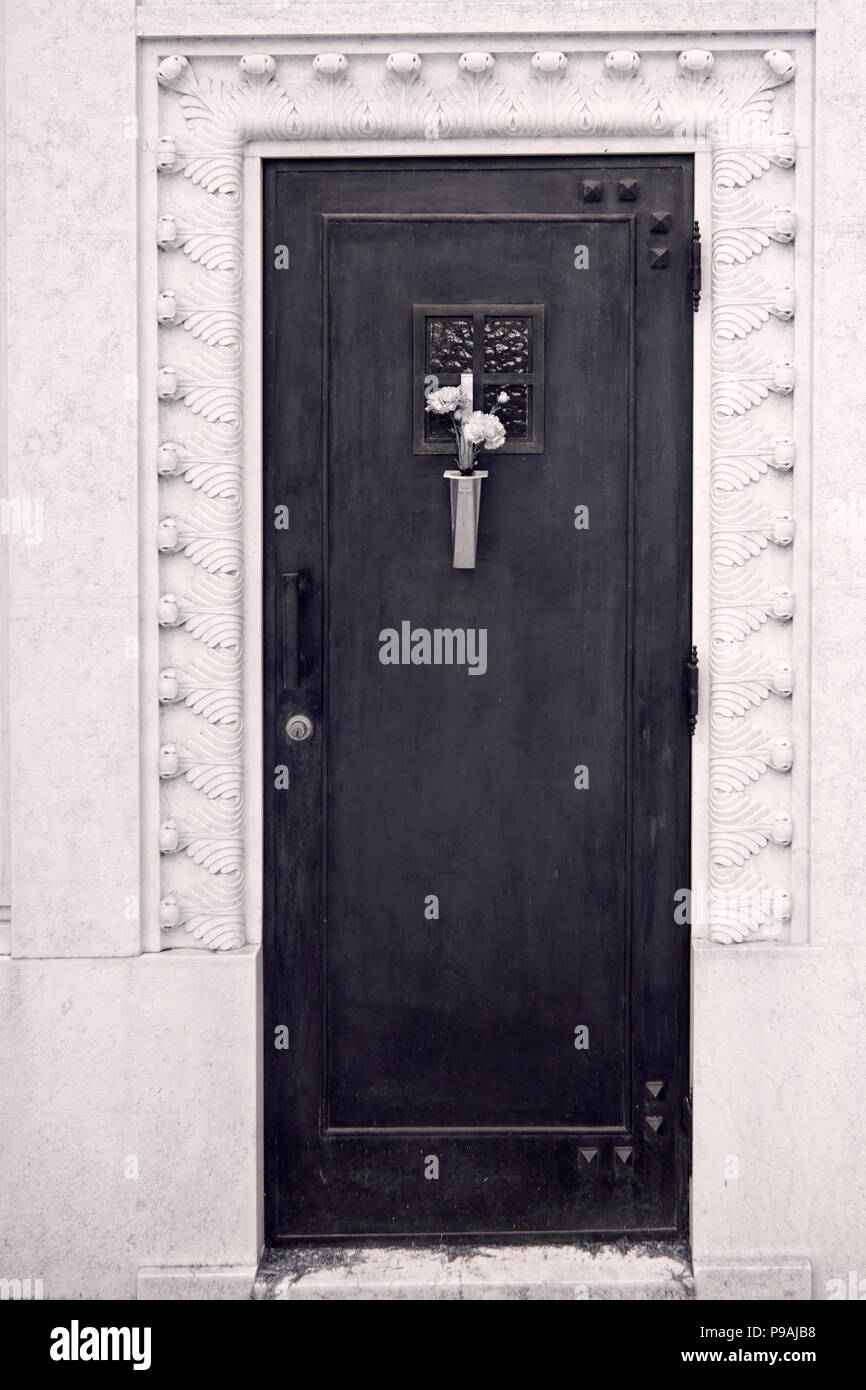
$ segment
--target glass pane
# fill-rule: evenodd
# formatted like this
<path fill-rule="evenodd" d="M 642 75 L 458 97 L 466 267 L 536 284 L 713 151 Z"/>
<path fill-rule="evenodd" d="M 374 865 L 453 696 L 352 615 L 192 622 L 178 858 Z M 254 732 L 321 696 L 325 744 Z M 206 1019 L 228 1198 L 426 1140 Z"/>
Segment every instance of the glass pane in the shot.
<path fill-rule="evenodd" d="M 507 440 L 526 439 L 529 434 L 529 405 L 528 398 L 531 387 L 511 384 L 484 383 L 483 391 L 484 411 L 491 411 L 500 392 L 504 391 L 508 393 L 509 399 L 505 404 L 496 405 L 496 413 L 506 430 Z"/>
<path fill-rule="evenodd" d="M 431 373 L 472 371 L 473 363 L 473 319 L 460 317 L 436 318 L 427 319 L 428 329 L 428 369 Z"/>
<path fill-rule="evenodd" d="M 447 415 L 443 415 L 425 411 L 425 438 L 430 441 L 438 441 L 442 440 L 454 443 L 455 439 L 452 427 L 449 422 L 451 417 Z"/>
<path fill-rule="evenodd" d="M 531 370 L 531 319 L 527 317 L 487 317 L 484 323 L 484 371 L 490 373 L 499 372 L 504 373 L 527 372 Z"/>

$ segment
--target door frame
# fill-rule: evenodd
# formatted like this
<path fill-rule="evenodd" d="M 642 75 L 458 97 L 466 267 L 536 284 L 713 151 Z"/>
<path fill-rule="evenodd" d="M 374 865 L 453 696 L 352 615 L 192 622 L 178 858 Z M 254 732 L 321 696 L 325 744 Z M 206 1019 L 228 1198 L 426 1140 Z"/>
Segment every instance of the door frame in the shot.
<path fill-rule="evenodd" d="M 713 153 L 699 133 L 691 140 L 636 133 L 621 137 L 515 138 L 496 135 L 449 140 L 319 138 L 303 142 L 258 137 L 248 126 L 231 151 L 242 159 L 242 207 L 234 222 L 243 285 L 238 297 L 243 356 L 231 383 L 246 417 L 241 465 L 244 511 L 241 539 L 248 562 L 241 604 L 245 641 L 239 693 L 244 712 L 245 744 L 240 770 L 244 793 L 243 830 L 245 869 L 240 935 L 230 946 L 260 942 L 261 926 L 261 642 L 260 514 L 261 500 L 261 160 L 265 157 L 316 157 L 532 154 L 551 151 L 578 155 L 694 153 L 695 214 L 702 226 L 708 299 L 718 287 L 709 252 L 714 236 Z M 141 906 L 143 950 L 157 950 L 203 943 L 163 930 L 158 906 L 167 884 L 156 840 L 159 811 L 157 692 L 160 663 L 153 614 L 160 590 L 157 557 L 146 539 L 155 532 L 160 513 L 152 462 L 165 431 L 148 403 L 142 409 L 141 573 L 142 577 L 142 805 L 144 832 Z M 153 39 L 143 44 L 142 121 L 148 134 L 142 156 L 143 312 L 141 334 L 143 373 L 153 387 L 149 400 L 178 401 L 179 395 L 165 396 L 157 367 L 171 358 L 159 345 L 161 333 L 147 311 L 161 276 L 151 229 L 166 206 L 166 175 L 183 173 L 185 155 L 172 166 L 163 148 L 164 169 L 158 177 L 152 161 L 163 116 L 171 111 L 171 130 L 186 130 L 176 102 L 188 75 L 174 68 L 177 41 Z M 811 40 L 805 33 L 712 35 L 705 40 L 714 51 L 743 55 L 743 65 L 753 65 L 767 44 L 783 44 L 795 53 L 799 68 L 793 124 L 798 150 L 796 193 L 787 186 L 801 221 L 791 277 L 799 293 L 793 354 L 800 381 L 808 380 L 810 331 L 808 222 L 810 190 Z M 703 658 L 709 653 L 712 618 L 710 567 L 713 526 L 710 504 L 712 394 L 724 390 L 727 378 L 713 364 L 709 303 L 694 321 L 693 636 Z M 773 867 L 789 861 L 796 911 L 782 938 L 798 943 L 808 939 L 806 817 L 808 798 L 808 545 L 800 544 L 789 553 L 799 615 L 788 646 L 797 666 L 798 694 L 790 725 L 797 746 L 791 800 L 795 814 L 797 855 L 771 846 Z M 711 813 L 708 661 L 703 659 L 700 671 L 701 710 L 692 756 L 692 883 L 709 881 Z M 793 395 L 792 429 L 799 450 L 793 508 L 802 538 L 808 534 L 809 496 L 807 451 L 810 433 L 809 389 Z M 200 66 L 221 66 L 227 80 L 236 82 L 240 43 L 188 38 L 180 46 Z M 241 42 L 261 67 L 266 53 L 312 55 L 315 41 L 273 39 Z M 676 51 L 700 40 L 692 34 L 684 39 L 644 35 L 643 48 Z M 595 50 L 599 58 L 620 39 L 597 40 L 568 36 L 568 52 Z M 529 53 L 526 39 L 484 37 L 486 48 Z M 376 51 L 402 50 L 407 40 L 370 36 Z M 707 922 L 693 922 L 692 936 L 707 944 Z M 413 47 L 428 50 L 431 40 L 411 40 Z M 696 1018 L 693 994 L 691 1038 L 694 1047 Z M 198 139 L 198 150 L 207 151 L 209 142 Z M 210 149 L 228 144 L 211 138 Z M 155 78 L 162 64 L 159 94 Z M 743 76 L 734 62 L 733 79 Z"/>
<path fill-rule="evenodd" d="M 636 357 L 650 351 L 657 327 L 648 314 L 646 306 L 660 292 L 666 308 L 663 312 L 676 314 L 676 336 L 669 336 L 666 327 L 663 340 L 669 344 L 678 364 L 677 374 L 691 370 L 691 343 L 694 321 L 690 308 L 690 297 L 688 289 L 688 245 L 691 239 L 693 192 L 693 158 L 688 155 L 652 154 L 644 157 L 647 163 L 641 164 L 631 156 L 568 156 L 558 150 L 555 154 L 520 156 L 512 155 L 504 159 L 498 171 L 495 167 L 496 161 L 485 156 L 475 156 L 466 161 L 466 156 L 437 158 L 435 162 L 441 178 L 443 174 L 443 164 L 453 166 L 452 173 L 459 179 L 468 180 L 477 174 L 488 179 L 505 178 L 509 173 L 512 179 L 528 176 L 526 187 L 534 187 L 533 180 L 538 180 L 540 202 L 533 198 L 528 202 L 524 199 L 520 204 L 521 212 L 507 211 L 507 202 L 503 205 L 497 204 L 495 211 L 482 212 L 478 211 L 466 212 L 435 210 L 440 205 L 414 202 L 405 203 L 406 189 L 397 208 L 398 197 L 389 202 L 389 166 L 395 170 L 395 177 L 406 176 L 410 169 L 414 172 L 417 161 L 381 159 L 375 153 L 360 160 L 341 160 L 336 163 L 336 178 L 352 175 L 355 181 L 367 174 L 374 182 L 377 193 L 375 202 L 346 203 L 338 196 L 331 212 L 323 214 L 326 225 L 329 221 L 371 224 L 422 220 L 426 225 L 431 219 L 442 224 L 443 232 L 447 232 L 455 223 L 484 221 L 513 223 L 514 218 L 528 220 L 533 226 L 537 219 L 542 222 L 554 221 L 568 224 L 574 230 L 570 240 L 582 240 L 582 235 L 578 228 L 583 222 L 595 224 L 596 228 L 613 225 L 626 228 L 629 264 L 635 265 L 636 281 L 630 292 L 624 291 L 624 304 L 630 309 L 628 336 L 630 344 L 628 375 L 630 380 L 634 374 Z M 666 1104 L 665 1132 L 670 1135 L 670 1153 L 665 1156 L 668 1176 L 676 1188 L 675 1213 L 672 1223 L 668 1224 L 660 1220 L 655 1228 L 660 1238 L 678 1238 L 685 1232 L 688 1216 L 689 1130 L 688 1116 L 683 1113 L 682 1103 L 689 1090 L 689 1050 L 685 1035 L 688 1025 L 689 956 L 685 937 L 679 934 L 680 928 L 671 922 L 662 952 L 658 944 L 649 955 L 657 962 L 665 961 L 664 973 L 672 991 L 665 1007 L 655 1004 L 654 1023 L 661 1025 L 664 1019 L 676 1017 L 676 1032 L 680 1038 L 675 1060 L 669 1057 L 664 1066 L 665 1082 L 663 1100 Z M 279 907 L 274 900 L 274 874 L 276 866 L 280 866 L 279 879 L 285 884 L 285 845 L 293 846 L 297 834 L 304 835 L 305 813 L 301 814 L 301 822 L 293 827 L 283 824 L 281 829 L 275 830 L 277 822 L 272 820 L 272 812 L 281 821 L 280 805 L 286 808 L 279 795 L 271 790 L 269 782 L 263 782 L 264 797 L 265 862 L 270 871 L 267 876 L 263 950 L 264 994 L 267 1017 L 270 1021 L 265 1024 L 266 1031 L 271 1031 L 276 1020 L 292 1018 L 292 1034 L 296 1035 L 299 1027 L 307 1028 L 301 1022 L 301 1000 L 307 997 L 307 985 L 298 996 L 290 983 L 295 968 L 305 972 L 306 954 L 287 943 L 283 948 L 285 924 Z M 691 528 L 686 515 L 679 511 L 673 520 L 669 511 L 657 512 L 653 525 L 644 532 L 645 536 L 658 537 L 660 527 L 666 535 L 669 527 L 676 553 L 682 559 L 670 571 L 677 576 L 676 590 L 679 597 L 674 599 L 673 590 L 669 595 L 669 601 L 677 606 L 677 618 L 675 628 L 678 634 L 672 650 L 666 651 L 665 665 L 670 674 L 670 699 L 665 699 L 665 707 L 679 712 L 676 717 L 676 758 L 682 774 L 677 778 L 678 790 L 672 786 L 667 804 L 676 826 L 675 848 L 674 852 L 677 864 L 672 884 L 690 883 L 688 858 L 689 835 L 688 810 L 690 803 L 690 788 L 683 787 L 682 776 L 690 776 L 689 763 L 682 760 L 691 752 L 685 713 L 685 704 L 679 690 L 681 667 L 689 648 L 690 637 L 691 573 L 690 557 L 685 554 L 691 541 Z M 263 336 L 264 352 L 270 355 L 262 363 L 265 374 L 267 400 L 264 413 L 268 422 L 265 433 L 269 440 L 267 453 L 263 460 L 267 502 L 264 514 L 265 529 L 274 503 L 289 495 L 280 489 L 292 490 L 291 475 L 281 449 L 276 450 L 275 439 L 280 436 L 284 442 L 290 437 L 278 423 L 282 409 L 277 407 L 276 399 L 297 388 L 291 374 L 286 377 L 284 369 L 277 370 L 277 364 L 285 353 L 289 353 L 297 369 L 299 365 L 298 348 L 293 343 L 293 332 L 298 332 L 293 309 L 294 298 L 292 282 L 283 276 L 283 272 L 265 265 L 263 281 L 266 293 L 278 295 L 281 306 L 280 312 L 265 315 L 266 323 Z M 292 1065 L 291 1059 L 282 1054 L 270 1058 L 266 1050 L 264 1060 L 265 1086 L 265 1149 L 269 1156 L 266 1168 L 266 1185 L 271 1189 L 266 1214 L 266 1223 L 271 1223 L 271 1230 L 266 1229 L 266 1238 L 269 1245 L 287 1245 L 294 1238 L 282 1233 L 284 1213 L 280 1215 L 285 1201 L 284 1197 L 278 1202 L 275 1194 L 277 1186 L 282 1190 L 292 1187 L 291 1177 L 284 1183 L 286 1170 L 285 1159 L 278 1161 L 275 1151 L 282 1141 L 284 1126 L 279 1119 L 279 1101 L 285 1064 Z M 663 284 L 655 285 L 656 276 L 651 273 L 646 263 L 649 259 L 634 214 L 636 210 L 633 204 L 616 201 L 617 180 L 635 174 L 640 181 L 643 204 L 643 234 L 648 230 L 647 208 L 664 206 L 677 209 L 672 215 L 675 223 L 670 228 L 672 244 L 668 252 L 677 269 L 672 272 L 673 278 Z M 637 1145 L 634 1162 L 636 1184 L 645 1159 L 657 1164 L 661 1156 L 657 1153 L 644 1154 L 640 1147 L 643 1142 L 643 1122 L 635 1116 L 633 1106 L 638 1086 L 637 1080 L 628 1085 L 624 1079 L 626 1117 L 622 1122 L 630 1133 L 630 1137 L 617 1139 L 614 1133 L 616 1126 L 592 1125 L 583 1126 L 576 1121 L 559 1124 L 527 1121 L 513 1125 L 513 1133 L 534 1135 L 536 1145 L 541 1132 L 554 1132 L 562 1139 L 569 1135 L 574 1143 L 593 1143 L 592 1133 L 594 1129 L 606 1134 L 612 1144 L 633 1143 Z M 614 1239 L 622 1235 L 637 1240 L 644 1227 L 635 1221 L 616 1228 L 612 1221 L 602 1230 L 583 1229 L 578 1232 L 563 1223 L 563 1214 L 560 1209 L 560 1220 L 549 1228 L 542 1224 L 535 1224 L 525 1230 L 514 1232 L 500 1226 L 490 1230 L 472 1223 L 464 1226 L 462 1231 L 452 1232 L 447 1239 L 454 1241 L 470 1238 L 479 1238 L 480 1232 L 484 1231 L 484 1239 L 499 1243 L 536 1243 L 541 1239 L 560 1241 L 581 1238 L 595 1240 Z M 269 162 L 270 166 L 264 174 L 269 187 L 267 222 L 263 243 L 267 256 L 267 247 L 282 237 L 291 241 L 294 233 L 289 231 L 294 197 L 305 198 L 305 194 L 298 185 L 306 181 L 297 174 L 304 169 L 305 162 L 289 158 L 288 164 L 278 159 Z M 265 711 L 264 741 L 268 755 L 267 766 L 272 762 L 281 763 L 286 756 L 290 766 L 293 760 L 285 753 L 285 736 L 273 733 L 277 725 L 272 724 L 289 693 L 282 691 L 282 681 L 275 676 L 279 668 L 279 620 L 274 624 L 272 613 L 264 614 L 266 687 L 264 695 Z M 639 482 L 642 466 L 656 470 L 654 475 L 659 485 L 663 485 L 665 433 L 661 423 L 654 423 L 652 441 L 649 445 L 641 441 L 639 426 L 635 437 L 633 422 L 628 431 L 630 456 L 633 449 L 635 477 L 629 489 L 630 507 L 634 509 L 633 522 L 639 534 L 648 521 L 646 512 L 648 496 L 643 494 Z M 637 924 L 641 918 L 641 910 L 632 900 L 632 893 L 627 893 L 628 906 L 624 909 L 630 925 L 626 928 L 625 960 L 627 997 L 631 1000 L 634 989 L 635 1001 L 639 999 L 652 973 L 650 959 L 645 960 L 642 967 L 635 962 L 643 956 L 640 943 L 643 939 L 643 934 Z M 482 1123 L 476 1126 L 468 1124 L 453 1130 L 445 1123 L 426 1126 L 407 1121 L 405 1126 L 394 1121 L 393 1139 L 405 1142 L 413 1132 L 417 1142 L 429 1134 L 432 1145 L 434 1133 L 444 1143 L 453 1143 L 456 1138 L 466 1139 L 470 1134 L 476 1139 L 485 1138 L 490 1144 L 492 1136 L 486 1130 L 499 1131 L 501 1140 L 512 1139 L 511 1126 Z M 674 472 L 683 485 L 688 485 L 690 497 L 691 479 L 690 475 L 691 445 L 683 446 L 682 433 L 686 429 L 691 437 L 691 416 L 679 411 L 677 444 L 671 453 L 676 462 Z M 641 1011 L 639 1003 L 635 1002 L 632 1007 L 628 1028 L 627 1056 L 633 1061 L 637 1054 L 648 1047 L 654 1056 L 657 1048 L 652 1040 L 656 1028 L 641 1029 L 635 1020 Z M 580 179 L 604 177 L 613 193 L 614 202 L 601 209 L 580 203 Z M 278 563 L 272 559 L 267 568 L 268 582 L 265 591 L 269 608 L 273 608 L 273 580 L 287 564 L 292 569 L 310 564 L 317 575 L 319 563 L 305 548 L 306 559 L 288 559 L 288 551 Z M 384 1139 L 388 1126 L 383 1131 L 369 1130 L 362 1125 L 357 1129 L 350 1125 L 346 1130 L 328 1130 L 336 1146 L 341 1141 L 369 1141 L 369 1135 L 379 1133 L 380 1140 Z M 629 701 L 640 701 L 637 692 L 647 680 L 650 668 L 655 666 L 655 657 L 650 657 L 648 648 L 640 662 L 635 655 L 635 667 L 642 672 L 642 679 L 633 673 L 634 685 Z M 634 848 L 635 863 L 649 851 L 646 833 L 641 831 L 641 820 L 629 809 L 627 813 L 631 836 L 644 845 L 643 851 Z M 302 341 L 305 341 L 311 328 L 311 315 L 319 316 L 323 311 L 323 293 L 321 289 L 317 292 L 315 309 L 311 308 L 308 299 L 304 296 Z M 630 403 L 629 414 L 635 418 L 644 415 L 654 394 L 653 385 L 644 383 L 643 391 Z M 296 1237 L 299 1241 L 321 1242 L 331 1240 L 338 1242 L 358 1240 L 357 1236 L 342 1234 L 328 1235 L 321 1231 L 317 1233 L 305 1227 L 307 1234 Z M 641 568 L 641 553 L 646 540 L 641 544 L 634 535 L 627 548 L 629 573 L 632 567 Z M 326 200 L 329 174 L 329 161 L 318 161 L 315 166 L 316 188 L 323 188 Z M 309 1087 L 314 1089 L 318 1062 L 307 1063 L 298 1056 L 292 1069 L 300 1068 L 308 1080 Z M 416 1241 L 421 1237 L 407 1228 L 402 1234 L 388 1237 L 370 1235 L 370 1226 L 364 1225 L 365 1239 L 389 1239 L 395 1241 Z M 567 187 L 559 189 L 564 199 L 552 201 L 550 191 L 540 192 L 546 181 L 556 177 Z M 310 689 L 300 702 L 316 721 L 319 706 L 318 697 Z M 311 488 L 317 496 L 323 483 L 309 477 L 308 467 L 304 468 L 304 488 Z M 642 585 L 636 581 L 631 591 L 632 601 L 637 609 L 641 606 Z M 642 313 L 636 313 L 637 306 L 632 303 L 635 292 L 642 298 L 645 290 L 647 296 Z M 306 940 L 306 929 L 302 924 L 308 919 L 303 911 L 297 921 L 301 937 Z M 328 336 L 326 331 L 322 344 L 323 362 L 328 358 Z M 274 554 L 282 553 L 282 542 L 292 543 L 291 536 L 276 541 L 277 549 Z M 283 177 L 291 184 L 292 192 L 279 192 Z M 324 262 L 328 264 L 327 249 L 329 236 L 325 227 Z M 635 636 L 630 622 L 627 626 L 629 645 Z M 321 581 L 328 590 L 327 563 L 325 559 L 325 571 Z M 403 1164 L 398 1164 L 400 1175 L 394 1174 L 395 1182 L 405 1175 Z M 574 199 L 574 189 L 578 190 L 577 206 L 571 209 L 569 205 Z M 371 212 L 371 206 L 390 208 L 387 212 Z M 632 730 L 633 714 L 626 714 L 626 725 Z M 322 429 L 326 440 L 330 431 L 327 422 L 323 422 Z M 308 393 L 313 383 L 305 378 L 303 390 Z M 307 847 L 298 851 L 308 865 Z M 652 1063 L 652 1074 L 656 1075 L 656 1067 L 662 1069 L 662 1063 Z M 290 708 L 297 704 L 297 695 L 293 694 L 289 703 Z M 537 1155 L 540 1163 L 549 1158 L 549 1153 Z M 317 803 L 322 795 L 320 791 L 312 796 L 313 803 Z M 610 1155 L 617 1172 L 621 1172 L 618 1161 Z M 307 504 L 299 498 L 294 499 L 306 511 Z M 605 299 L 603 278 L 598 292 Z M 517 1155 L 509 1152 L 509 1159 L 519 1162 Z M 312 586 L 318 591 L 320 581 L 317 577 Z M 629 745 L 637 735 L 633 729 L 629 739 Z M 442 312 L 458 312 L 458 307 L 453 307 Z M 322 523 L 327 528 L 327 507 Z M 642 260 L 637 259 L 638 244 L 641 249 Z M 312 982 L 310 987 L 315 995 L 318 987 Z M 666 724 L 666 738 L 669 731 L 673 737 L 673 730 Z M 508 312 L 517 312 L 513 305 L 508 305 Z M 418 207 L 429 207 L 431 211 L 421 212 Z M 289 811 L 290 822 L 298 813 Z M 354 1160 L 365 1164 L 370 1160 L 366 1158 Z M 493 1157 L 492 1152 L 487 1152 L 485 1162 Z M 548 1213 L 553 1210 L 552 1198 L 548 1205 Z M 662 181 L 667 192 L 658 191 Z M 305 702 L 308 698 L 313 700 L 313 706 L 308 706 Z M 642 1200 L 648 1200 L 646 1192 L 642 1189 Z M 287 967 L 285 962 L 293 960 L 295 965 Z M 603 1178 L 599 1174 L 596 1180 L 600 1186 Z M 319 1017 L 314 1009 L 310 1019 Z M 315 921 L 316 909 L 311 906 L 311 910 Z M 634 1038 L 643 1038 L 643 1043 L 635 1042 Z M 314 642 L 312 632 L 305 634 Z M 659 776 L 663 776 L 661 764 L 658 769 Z M 296 916 L 298 909 L 296 904 L 292 914 Z M 669 196 L 674 202 L 663 202 Z M 644 567 L 644 580 L 649 577 Z M 485 311 L 494 312 L 486 304 Z M 583 1134 L 585 1138 L 577 1139 L 577 1134 Z M 266 538 L 266 545 L 275 543 Z M 633 865 L 629 874 L 634 875 L 635 871 Z M 645 556 L 642 562 L 645 568 L 647 562 Z M 689 558 L 689 566 L 685 565 L 685 558 Z M 279 720 L 285 719 L 285 709 Z M 313 815 L 312 806 L 306 809 Z M 289 1009 L 289 1013 L 283 1012 L 284 1007 Z M 656 489 L 651 485 L 650 494 Z M 315 934 L 310 925 L 311 936 Z M 652 375 L 652 366 L 647 371 Z M 638 889 L 637 898 L 642 897 Z M 437 304 L 437 312 L 442 307 Z M 415 316 L 419 312 L 416 305 Z M 643 523 L 638 519 L 643 515 Z M 323 954 L 327 954 L 323 944 Z M 290 995 L 295 999 L 290 1003 Z M 607 1192 L 608 1199 L 613 1194 Z M 564 385 L 563 390 L 571 389 Z M 275 984 L 278 977 L 281 983 Z"/>

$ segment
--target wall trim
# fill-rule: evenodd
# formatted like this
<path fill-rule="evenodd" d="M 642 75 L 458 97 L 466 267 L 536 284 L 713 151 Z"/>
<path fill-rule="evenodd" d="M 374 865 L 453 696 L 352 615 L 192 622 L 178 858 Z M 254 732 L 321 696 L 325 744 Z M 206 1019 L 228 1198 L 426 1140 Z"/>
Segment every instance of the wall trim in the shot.
<path fill-rule="evenodd" d="M 232 6 L 224 3 L 142 4 L 136 7 L 136 31 L 141 38 L 237 38 L 338 35 L 376 38 L 382 35 L 476 35 L 488 32 L 463 0 L 439 0 L 426 6 L 415 0 L 330 0 L 326 8 L 317 0 L 272 0 L 271 4 Z M 753 0 L 690 0 L 687 14 L 677 15 L 677 27 L 671 27 L 671 0 L 644 0 L 639 13 L 619 0 L 506 0 L 496 5 L 497 34 L 534 36 L 560 31 L 565 10 L 568 34 L 594 39 L 600 35 L 641 34 L 641 43 L 653 42 L 654 34 L 674 35 L 747 33 L 757 46 L 761 43 Z M 760 16 L 766 32 L 813 32 L 816 22 L 816 0 L 764 0 Z"/>
<path fill-rule="evenodd" d="M 144 865 L 161 865 L 160 886 L 144 892 L 144 949 L 193 945 L 225 951 L 260 938 L 260 544 L 259 177 L 261 156 L 487 153 L 695 153 L 706 272 L 695 350 L 695 639 L 700 650 L 702 707 L 693 765 L 693 933 L 722 943 L 805 939 L 806 847 L 807 718 L 799 668 L 796 715 L 792 715 L 794 536 L 809 489 L 794 491 L 808 441 L 808 363 L 793 319 L 808 302 L 808 203 L 811 84 L 811 42 L 749 34 L 692 40 L 685 50 L 667 35 L 642 36 L 640 51 L 599 38 L 527 41 L 496 35 L 459 49 L 453 37 L 398 43 L 378 35 L 358 49 L 282 39 L 259 49 L 191 40 L 182 54 L 158 42 L 143 45 L 143 158 L 151 182 L 144 202 L 155 218 L 159 252 L 142 267 L 146 310 L 155 298 L 158 329 L 142 331 L 143 364 L 154 372 L 159 420 L 143 419 L 143 518 L 154 520 L 160 562 L 143 552 L 144 690 L 151 709 L 159 702 L 161 733 L 144 728 L 145 814 L 160 801 L 158 838 Z M 798 865 L 792 890 L 791 843 Z M 156 461 L 160 500 L 151 486 Z"/>

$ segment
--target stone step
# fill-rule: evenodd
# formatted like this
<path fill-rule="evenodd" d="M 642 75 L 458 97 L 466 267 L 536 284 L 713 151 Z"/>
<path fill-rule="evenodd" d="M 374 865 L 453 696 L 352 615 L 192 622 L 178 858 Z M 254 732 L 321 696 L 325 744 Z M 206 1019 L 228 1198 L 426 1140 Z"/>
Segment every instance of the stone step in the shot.
<path fill-rule="evenodd" d="M 686 1248 L 668 1243 L 618 1244 L 572 1244 L 391 1246 L 303 1245 L 266 1251 L 258 1268 L 252 1298 L 265 1301 L 362 1300 L 677 1300 L 694 1298 L 694 1284 Z"/>

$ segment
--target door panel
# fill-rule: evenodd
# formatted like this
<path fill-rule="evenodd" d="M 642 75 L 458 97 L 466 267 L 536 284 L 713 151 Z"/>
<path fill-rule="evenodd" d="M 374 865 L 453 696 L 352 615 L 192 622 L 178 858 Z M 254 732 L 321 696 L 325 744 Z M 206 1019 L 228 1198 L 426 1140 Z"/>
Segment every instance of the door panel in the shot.
<path fill-rule="evenodd" d="M 371 1235 L 672 1231 L 683 1225 L 687 938 L 673 920 L 674 890 L 688 884 L 688 727 L 680 676 L 689 648 L 690 170 L 685 159 L 595 163 L 578 160 L 271 162 L 265 177 L 265 767 L 286 770 L 265 792 L 267 1174 L 269 1239 Z M 417 333 L 439 306 L 460 317 L 483 403 L 480 369 L 504 366 L 518 395 L 521 369 L 536 364 L 531 391 L 543 418 L 538 452 L 486 453 L 476 568 L 452 568 L 446 455 L 423 451 Z M 665 268 L 650 255 L 660 208 L 671 214 Z M 605 184 L 606 200 L 588 211 L 579 194 L 588 170 Z M 313 737 L 293 744 L 283 726 L 300 711 L 312 719 Z M 637 205 L 616 198 L 624 169 L 641 184 Z M 532 363 L 514 325 L 531 321 L 537 339 Z M 289 506 L 289 531 L 273 529 L 274 507 Z M 289 246 L 290 271 L 271 269 L 279 245 Z M 297 656 L 285 663 L 286 634 L 297 627 Z M 588 507 L 589 527 L 576 526 L 575 508 Z M 288 1029 L 288 1048 L 271 1044 L 279 1027 Z"/>

